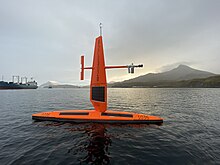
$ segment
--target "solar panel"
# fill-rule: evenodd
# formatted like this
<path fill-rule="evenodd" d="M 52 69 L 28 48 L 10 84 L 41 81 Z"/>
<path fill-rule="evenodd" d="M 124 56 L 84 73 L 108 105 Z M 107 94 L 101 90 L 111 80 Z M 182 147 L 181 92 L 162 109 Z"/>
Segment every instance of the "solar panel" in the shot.
<path fill-rule="evenodd" d="M 96 86 L 98 87 L 92 87 L 92 100 L 97 101 L 105 102 L 105 87 L 101 86 Z"/>

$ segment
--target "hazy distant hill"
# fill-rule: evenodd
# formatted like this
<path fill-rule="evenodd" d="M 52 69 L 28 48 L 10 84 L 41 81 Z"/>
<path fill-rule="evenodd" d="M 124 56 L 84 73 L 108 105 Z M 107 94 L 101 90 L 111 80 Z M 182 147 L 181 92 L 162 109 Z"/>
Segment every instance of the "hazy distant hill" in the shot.
<path fill-rule="evenodd" d="M 179 65 L 178 67 L 166 72 L 160 73 L 151 73 L 132 79 L 110 85 L 110 87 L 192 87 L 196 85 L 189 85 L 194 83 L 196 78 L 197 81 L 203 82 L 203 79 L 208 78 L 205 82 L 212 81 L 216 81 L 212 83 L 214 84 L 212 85 L 218 86 L 218 82 L 219 76 L 216 77 L 216 79 L 210 78 L 217 75 L 216 74 L 191 68 L 185 65 Z M 196 84 L 200 87 L 203 87 L 202 83 L 200 85 Z M 208 86 L 210 87 L 210 83 Z"/>
<path fill-rule="evenodd" d="M 40 84 L 40 88 L 80 88 L 78 86 L 67 84 L 62 84 L 58 82 L 54 81 L 49 81 L 45 83 L 41 85 Z"/>
<path fill-rule="evenodd" d="M 48 89 L 49 86 L 60 85 L 60 83 L 55 81 L 49 81 L 39 86 L 40 88 L 44 88 L 47 87 Z"/>

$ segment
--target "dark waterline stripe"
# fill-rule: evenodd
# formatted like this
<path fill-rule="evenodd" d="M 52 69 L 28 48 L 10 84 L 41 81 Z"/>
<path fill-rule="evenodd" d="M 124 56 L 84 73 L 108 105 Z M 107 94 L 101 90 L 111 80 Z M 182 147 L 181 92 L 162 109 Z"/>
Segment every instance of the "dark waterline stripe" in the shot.
<path fill-rule="evenodd" d="M 133 118 L 133 115 L 131 114 L 125 114 L 111 113 L 102 113 L 101 116 L 108 116 L 121 117 L 128 117 Z"/>
<path fill-rule="evenodd" d="M 89 112 L 62 112 L 58 115 L 89 115 Z"/>
<path fill-rule="evenodd" d="M 163 121 L 164 120 L 90 120 L 74 119 L 62 119 L 58 118 L 44 117 L 37 117 L 33 116 L 32 119 L 38 121 L 49 121 L 60 122 L 77 123 L 101 123 L 118 124 L 151 124 L 162 125 Z"/>

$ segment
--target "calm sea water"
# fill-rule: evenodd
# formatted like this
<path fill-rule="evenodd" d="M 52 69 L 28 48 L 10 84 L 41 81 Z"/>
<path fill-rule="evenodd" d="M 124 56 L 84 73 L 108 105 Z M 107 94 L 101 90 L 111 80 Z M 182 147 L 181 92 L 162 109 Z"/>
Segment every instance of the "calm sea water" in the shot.
<path fill-rule="evenodd" d="M 63 109 L 93 109 L 89 101 L 89 89 L 40 89 L 36 90 L 12 90 L 0 91 L 0 165 L 11 164 L 17 165 L 20 164 L 52 164 L 50 165 L 62 164 L 148 164 L 220 164 L 220 89 L 108 89 L 109 103 L 109 109 L 129 111 L 160 116 L 164 118 L 164 123 L 162 126 L 150 125 L 125 125 L 91 124 L 76 124 L 49 122 L 35 122 L 30 118 L 33 113 Z"/>

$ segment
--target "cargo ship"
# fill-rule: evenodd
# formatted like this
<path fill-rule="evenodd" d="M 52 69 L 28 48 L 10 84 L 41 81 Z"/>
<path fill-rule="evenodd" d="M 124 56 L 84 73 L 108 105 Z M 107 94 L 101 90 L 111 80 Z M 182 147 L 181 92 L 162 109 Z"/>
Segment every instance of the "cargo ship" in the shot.
<path fill-rule="evenodd" d="M 12 78 L 12 82 L 0 81 L 0 90 L 9 89 L 36 89 L 38 88 L 37 83 L 35 80 L 34 81 L 32 77 L 30 81 L 27 80 L 27 77 L 21 77 L 21 81 L 19 76 L 13 76 Z"/>

